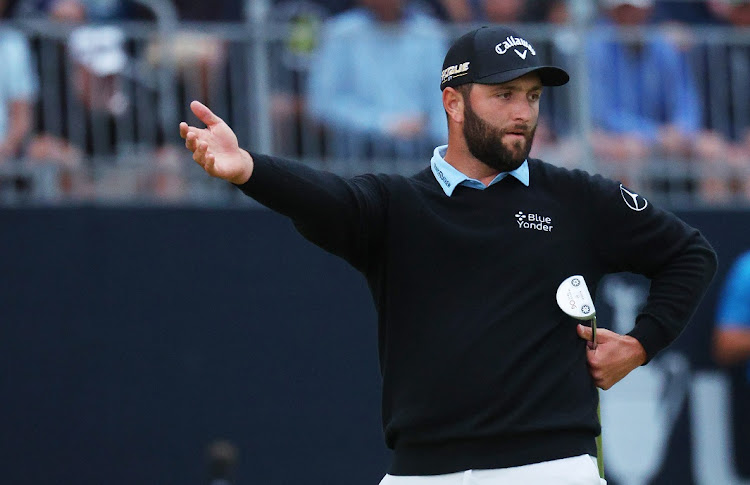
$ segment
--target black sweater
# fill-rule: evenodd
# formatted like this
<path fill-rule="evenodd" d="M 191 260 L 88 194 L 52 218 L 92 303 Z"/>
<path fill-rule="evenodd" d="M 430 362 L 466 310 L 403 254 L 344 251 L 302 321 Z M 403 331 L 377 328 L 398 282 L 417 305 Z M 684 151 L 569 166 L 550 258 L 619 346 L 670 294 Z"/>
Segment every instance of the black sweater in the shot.
<path fill-rule="evenodd" d="M 596 415 L 598 395 L 587 367 L 585 344 L 576 334 L 576 322 L 557 307 L 555 295 L 558 286 L 568 275 L 583 274 L 592 292 L 606 273 L 629 271 L 651 278 L 650 294 L 630 334 L 641 342 L 649 359 L 679 336 L 715 273 L 716 254 L 700 233 L 671 214 L 624 193 L 618 183 L 577 170 L 570 171 L 531 159 L 529 188 L 510 176 L 482 191 L 458 185 L 448 198 L 428 168 L 413 176 L 367 175 L 347 179 L 291 162 L 256 154 L 253 176 L 240 189 L 264 205 L 291 218 L 301 234 L 320 247 L 345 259 L 366 277 L 378 312 L 379 354 L 383 382 L 382 415 L 386 444 L 395 451 L 391 475 L 431 475 L 470 469 L 502 468 L 596 452 L 593 438 L 601 432 Z"/>

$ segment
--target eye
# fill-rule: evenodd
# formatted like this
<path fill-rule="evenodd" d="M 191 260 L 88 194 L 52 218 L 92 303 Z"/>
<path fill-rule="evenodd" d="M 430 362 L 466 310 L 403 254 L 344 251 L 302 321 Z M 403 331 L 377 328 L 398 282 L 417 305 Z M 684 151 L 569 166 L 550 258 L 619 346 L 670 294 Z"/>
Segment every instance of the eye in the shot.
<path fill-rule="evenodd" d="M 529 100 L 532 101 L 537 101 L 540 99 L 541 93 L 537 92 L 529 94 Z"/>
<path fill-rule="evenodd" d="M 496 96 L 502 99 L 506 99 L 506 100 L 511 98 L 512 94 L 510 91 L 506 91 L 508 92 L 499 92 Z"/>

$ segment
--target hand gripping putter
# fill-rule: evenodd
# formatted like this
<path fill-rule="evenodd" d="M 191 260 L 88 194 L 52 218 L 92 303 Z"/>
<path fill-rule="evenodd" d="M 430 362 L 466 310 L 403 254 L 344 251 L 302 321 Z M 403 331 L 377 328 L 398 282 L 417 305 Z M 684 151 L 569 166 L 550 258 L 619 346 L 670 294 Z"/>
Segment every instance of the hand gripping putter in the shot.
<path fill-rule="evenodd" d="M 588 347 L 594 351 L 597 347 L 597 337 L 596 310 L 591 296 L 583 276 L 579 275 L 574 275 L 565 279 L 558 288 L 556 294 L 557 303 L 564 313 L 578 320 L 586 321 L 590 321 L 592 332 L 592 341 L 587 343 Z M 600 476 L 604 479 L 604 469 L 602 445 L 602 437 L 601 434 L 596 438 L 597 452 L 597 460 Z M 600 407 L 598 406 L 596 411 L 601 424 L 601 418 Z"/>

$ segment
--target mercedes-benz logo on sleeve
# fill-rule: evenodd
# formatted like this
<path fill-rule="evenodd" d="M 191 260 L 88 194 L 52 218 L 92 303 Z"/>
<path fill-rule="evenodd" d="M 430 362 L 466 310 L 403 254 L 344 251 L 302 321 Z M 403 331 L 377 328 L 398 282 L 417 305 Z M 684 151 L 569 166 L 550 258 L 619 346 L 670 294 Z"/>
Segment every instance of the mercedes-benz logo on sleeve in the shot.
<path fill-rule="evenodd" d="M 620 184 L 620 189 L 621 195 L 627 206 L 631 209 L 635 211 L 641 211 L 645 209 L 648 205 L 648 201 L 644 198 L 638 194 L 630 191 Z"/>

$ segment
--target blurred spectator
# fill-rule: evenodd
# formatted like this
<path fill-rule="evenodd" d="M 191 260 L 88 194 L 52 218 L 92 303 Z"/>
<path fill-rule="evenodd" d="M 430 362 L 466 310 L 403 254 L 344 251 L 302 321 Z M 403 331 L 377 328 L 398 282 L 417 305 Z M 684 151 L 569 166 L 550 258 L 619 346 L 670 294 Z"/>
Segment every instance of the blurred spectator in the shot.
<path fill-rule="evenodd" d="M 699 76 L 704 102 L 704 126 L 711 132 L 701 140 L 703 158 L 708 162 L 702 182 L 702 193 L 705 199 L 711 201 L 726 202 L 732 199 L 750 199 L 750 83 L 750 44 L 739 36 L 727 36 L 721 43 L 705 39 L 698 40 L 693 50 L 694 62 L 697 72 L 704 74 Z M 712 10 L 730 27 L 750 28 L 750 0 L 716 0 L 711 3 Z"/>
<path fill-rule="evenodd" d="M 96 27 L 86 26 L 73 30 L 65 47 L 71 68 L 70 77 L 64 81 L 70 84 L 68 93 L 73 95 L 65 101 L 63 120 L 73 120 L 65 124 L 61 138 L 43 131 L 29 148 L 35 158 L 59 162 L 69 166 L 78 166 L 82 155 L 114 157 L 118 149 L 115 133 L 118 118 L 128 111 L 130 101 L 123 91 L 124 81 L 122 75 L 128 61 L 127 56 L 123 48 L 124 34 L 117 27 Z M 67 156 L 60 157 L 61 152 Z"/>
<path fill-rule="evenodd" d="M 327 127 L 332 134 L 331 143 L 336 156 L 408 158 L 428 153 L 432 146 L 446 142 L 447 134 L 446 119 L 442 104 L 435 103 L 433 90 L 438 89 L 442 62 L 447 48 L 440 24 L 403 0 L 362 0 L 360 6 L 330 19 L 325 26 L 322 41 L 311 66 L 308 99 L 310 113 Z M 365 57 L 370 62 L 361 62 Z"/>
<path fill-rule="evenodd" d="M 734 449 L 747 449 L 747 444 L 750 439 L 750 416 L 746 413 L 750 402 L 750 251 L 746 251 L 735 260 L 724 282 L 718 302 L 716 313 L 716 326 L 714 330 L 713 347 L 714 358 L 718 364 L 728 369 L 732 378 L 732 395 L 734 438 Z M 750 475 L 750 466 L 745 457 L 735 455 L 735 463 L 742 475 L 746 476 Z"/>
<path fill-rule="evenodd" d="M 0 81 L 0 164 L 19 155 L 32 127 L 33 104 L 37 93 L 37 84 L 36 73 L 27 41 L 23 34 L 3 24 L 0 28 Z M 0 20 L 4 19 L 7 6 L 7 0 L 0 0 Z"/>
<path fill-rule="evenodd" d="M 61 133 L 40 132 L 31 142 L 28 150 L 30 158 L 41 163 L 50 163 L 71 169 L 70 173 L 64 172 L 60 190 L 76 197 L 86 197 L 99 194 L 109 197 L 125 196 L 129 193 L 153 193 L 165 197 L 178 197 L 182 190 L 182 183 L 170 169 L 173 158 L 164 154 L 170 152 L 165 145 L 165 134 L 159 122 L 157 92 L 147 84 L 132 77 L 131 60 L 125 52 L 125 36 L 119 28 L 112 26 L 86 26 L 72 30 L 65 49 L 71 69 L 65 85 Z M 147 173 L 139 174 L 133 169 L 145 164 L 157 166 L 159 173 L 149 178 Z M 95 178 L 89 179 L 84 173 L 93 172 Z M 82 172 L 83 166 L 89 170 Z"/>
<path fill-rule="evenodd" d="M 747 379 L 750 383 L 750 250 L 736 258 L 727 276 L 722 289 L 717 307 L 716 326 L 714 337 L 714 355 L 717 362 L 723 366 L 744 365 Z"/>
<path fill-rule="evenodd" d="M 701 104 L 696 84 L 686 54 L 680 50 L 662 34 L 627 36 L 648 23 L 653 7 L 653 0 L 602 0 L 603 14 L 598 26 L 602 27 L 588 41 L 592 119 L 595 128 L 591 142 L 597 159 L 603 162 L 614 162 L 611 168 L 615 176 L 625 179 L 643 167 L 642 163 L 647 157 L 678 160 L 684 160 L 694 153 L 694 142 L 700 131 L 701 117 Z"/>
<path fill-rule="evenodd" d="M 171 89 L 176 88 L 178 96 L 172 109 L 176 112 L 194 99 L 200 99 L 219 107 L 227 106 L 230 102 L 227 84 L 229 51 L 233 46 L 227 39 L 209 29 L 192 23 L 245 23 L 245 0 L 218 0 L 206 2 L 198 2 L 190 0 L 171 0 L 177 19 L 181 24 L 177 30 L 166 37 L 154 38 L 147 47 L 144 56 L 149 69 L 170 78 Z M 164 20 L 154 16 L 157 24 L 169 26 Z"/>
<path fill-rule="evenodd" d="M 322 143 L 316 129 L 307 122 L 305 103 L 305 88 L 313 54 L 317 48 L 323 24 L 332 12 L 325 5 L 334 2 L 303 0 L 279 0 L 273 6 L 270 13 L 270 21 L 289 27 L 280 42 L 271 42 L 269 58 L 277 60 L 270 65 L 271 90 L 272 90 L 270 111 L 272 119 L 274 139 L 273 153 L 283 156 L 302 157 L 309 156 L 320 156 Z M 343 11 L 349 5 L 347 0 L 346 5 L 341 2 L 333 7 Z"/>
<path fill-rule="evenodd" d="M 323 135 L 319 131 L 318 127 L 307 118 L 305 88 L 309 81 L 309 72 L 313 55 L 319 44 L 324 23 L 331 16 L 357 6 L 356 0 L 276 0 L 272 6 L 269 17 L 272 22 L 288 26 L 279 42 L 271 42 L 270 58 L 278 62 L 272 62 L 270 75 L 272 82 L 271 112 L 273 125 L 274 141 L 273 151 L 279 155 L 299 157 L 320 157 L 324 150 Z M 447 20 L 447 14 L 439 0 L 418 0 L 410 5 L 415 10 Z"/>

